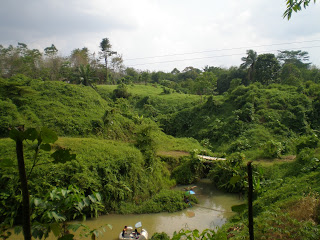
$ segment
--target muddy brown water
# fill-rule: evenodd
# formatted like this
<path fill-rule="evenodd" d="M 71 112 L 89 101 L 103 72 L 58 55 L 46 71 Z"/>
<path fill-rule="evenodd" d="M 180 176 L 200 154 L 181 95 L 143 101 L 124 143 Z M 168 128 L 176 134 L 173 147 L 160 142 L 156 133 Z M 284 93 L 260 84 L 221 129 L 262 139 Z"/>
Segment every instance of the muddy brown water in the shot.
<path fill-rule="evenodd" d="M 99 218 L 85 221 L 84 223 L 92 229 L 97 229 L 106 224 L 112 225 L 112 229 L 105 227 L 106 231 L 97 239 L 106 240 L 114 240 L 118 239 L 120 233 L 125 225 L 134 227 L 135 223 L 140 221 L 149 234 L 149 239 L 156 232 L 164 232 L 171 236 L 173 235 L 174 231 L 178 231 L 183 228 L 186 229 L 197 229 L 201 231 L 208 228 L 212 229 L 216 229 L 222 226 L 234 213 L 231 212 L 231 206 L 243 203 L 243 200 L 236 194 L 230 194 L 221 192 L 213 187 L 209 180 L 205 179 L 191 186 L 197 186 L 194 190 L 199 201 L 197 205 L 179 212 L 171 213 L 141 214 L 132 214 L 126 215 L 112 214 L 100 216 Z M 13 235 L 9 240 L 23 240 L 22 235 Z M 187 186 L 179 186 L 174 189 L 181 190 Z M 48 240 L 55 240 L 55 236 L 50 236 Z M 79 236 L 77 239 L 81 239 Z"/>

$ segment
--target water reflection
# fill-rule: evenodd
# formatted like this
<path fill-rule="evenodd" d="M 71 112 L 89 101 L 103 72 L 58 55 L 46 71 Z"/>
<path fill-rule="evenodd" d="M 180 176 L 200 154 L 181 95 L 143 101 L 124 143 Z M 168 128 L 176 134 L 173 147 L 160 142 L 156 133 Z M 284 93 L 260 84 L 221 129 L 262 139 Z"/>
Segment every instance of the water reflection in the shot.
<path fill-rule="evenodd" d="M 119 234 L 125 225 L 132 226 L 137 222 L 141 221 L 143 226 L 149 233 L 149 239 L 156 232 L 165 232 L 172 237 L 174 231 L 178 231 L 183 228 L 190 229 L 197 229 L 201 231 L 207 228 L 214 229 L 223 225 L 232 214 L 231 210 L 231 206 L 242 203 L 243 200 L 239 200 L 238 195 L 232 194 L 227 194 L 220 191 L 216 190 L 208 180 L 202 180 L 198 183 L 194 185 L 198 186 L 194 190 L 199 201 L 198 205 L 192 207 L 179 212 L 173 213 L 142 214 L 138 215 L 124 215 L 112 214 L 101 216 L 97 219 L 88 220 L 84 223 L 92 229 L 107 224 L 111 224 L 113 228 L 112 230 L 107 229 L 103 236 L 98 238 L 99 239 L 113 240 L 118 239 Z M 17 240 L 22 238 L 21 236 L 14 236 L 9 239 Z M 180 186 L 175 189 L 182 189 L 187 186 Z M 50 240 L 56 239 L 51 236 Z"/>

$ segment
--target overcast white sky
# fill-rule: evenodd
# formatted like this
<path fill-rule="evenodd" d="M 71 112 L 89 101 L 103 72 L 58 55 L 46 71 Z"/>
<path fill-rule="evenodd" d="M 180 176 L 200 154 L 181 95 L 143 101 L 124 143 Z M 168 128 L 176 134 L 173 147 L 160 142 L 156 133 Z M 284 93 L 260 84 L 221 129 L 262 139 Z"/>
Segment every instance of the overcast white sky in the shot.
<path fill-rule="evenodd" d="M 69 55 L 73 49 L 87 47 L 92 52 L 98 52 L 101 40 L 106 37 L 110 40 L 114 51 L 121 53 L 125 61 L 125 65 L 140 69 L 171 71 L 175 67 L 182 71 L 185 67 L 192 66 L 202 69 L 205 65 L 221 67 L 239 66 L 247 49 L 254 49 L 259 54 L 267 52 L 277 53 L 277 50 L 303 50 L 309 52 L 311 62 L 320 67 L 320 4 L 312 2 L 309 7 L 298 13 L 294 13 L 290 21 L 282 18 L 282 14 L 285 10 L 285 0 L 154 0 L 2 0 L 0 11 L 0 43 L 4 46 L 15 45 L 19 42 L 26 43 L 29 48 L 36 48 L 42 50 L 53 43 L 58 49 L 61 56 Z M 162 56 L 155 58 L 147 57 Z"/>

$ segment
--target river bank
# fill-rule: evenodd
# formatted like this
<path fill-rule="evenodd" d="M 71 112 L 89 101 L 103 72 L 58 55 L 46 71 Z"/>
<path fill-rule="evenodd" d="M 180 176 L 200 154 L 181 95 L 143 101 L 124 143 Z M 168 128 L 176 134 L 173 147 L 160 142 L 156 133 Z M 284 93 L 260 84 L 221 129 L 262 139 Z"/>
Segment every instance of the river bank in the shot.
<path fill-rule="evenodd" d="M 173 235 L 174 231 L 178 231 L 183 228 L 188 229 L 197 229 L 201 231 L 207 228 L 214 229 L 222 226 L 230 217 L 234 215 L 231 211 L 231 206 L 243 203 L 237 194 L 224 193 L 214 188 L 210 181 L 208 179 L 204 179 L 191 186 L 197 186 L 194 190 L 199 201 L 198 204 L 182 211 L 171 213 L 141 214 L 135 214 L 123 215 L 115 214 L 103 215 L 96 219 L 92 219 L 82 222 L 92 229 L 97 229 L 104 225 L 108 224 L 112 225 L 112 229 L 106 228 L 106 232 L 98 239 L 112 240 L 116 240 L 125 225 L 132 226 L 137 222 L 141 221 L 143 226 L 148 231 L 150 239 L 155 232 L 164 232 L 171 236 Z M 22 235 L 13 235 L 9 240 L 23 240 Z M 178 186 L 174 189 L 181 190 L 192 185 L 184 185 L 182 186 Z M 55 236 L 50 236 L 48 240 L 55 240 Z"/>

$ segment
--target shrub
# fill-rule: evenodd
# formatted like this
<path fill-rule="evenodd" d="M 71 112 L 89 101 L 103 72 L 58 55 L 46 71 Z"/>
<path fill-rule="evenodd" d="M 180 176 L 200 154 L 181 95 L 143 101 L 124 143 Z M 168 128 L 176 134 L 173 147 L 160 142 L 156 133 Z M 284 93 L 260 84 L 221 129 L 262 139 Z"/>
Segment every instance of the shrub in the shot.
<path fill-rule="evenodd" d="M 229 192 L 239 192 L 243 191 L 245 185 L 244 178 L 246 175 L 246 168 L 243 164 L 244 158 L 244 154 L 238 153 L 234 153 L 225 161 L 217 161 L 213 162 L 213 166 L 208 175 L 211 181 L 215 184 L 217 188 L 225 190 Z M 230 180 L 234 177 L 238 177 L 240 179 L 234 183 Z"/>
<path fill-rule="evenodd" d="M 280 158 L 283 150 L 284 149 L 281 142 L 276 142 L 272 140 L 271 140 L 262 145 L 262 156 L 260 157 L 272 159 L 273 158 Z"/>
<path fill-rule="evenodd" d="M 149 213 L 170 212 L 174 212 L 182 210 L 190 206 L 184 202 L 184 197 L 185 191 L 165 190 L 161 190 L 160 192 L 154 195 L 151 199 L 144 201 L 139 205 L 137 205 L 130 203 L 122 203 L 120 207 L 119 212 L 124 214 L 133 213 L 139 213 L 137 214 L 145 213 Z M 192 204 L 198 203 L 196 197 L 192 195 L 188 196 Z"/>
<path fill-rule="evenodd" d="M 204 168 L 203 164 L 200 161 L 197 156 L 195 157 L 190 159 L 190 157 L 186 157 L 182 158 L 182 163 L 172 171 L 172 178 L 174 178 L 178 184 L 190 184 L 194 182 L 199 178 L 203 176 Z"/>
<path fill-rule="evenodd" d="M 170 240 L 170 238 L 166 233 L 162 232 L 163 233 L 154 233 L 151 238 L 151 240 Z"/>
<path fill-rule="evenodd" d="M 128 88 L 127 85 L 126 85 L 122 83 L 123 84 L 118 85 L 118 86 L 113 92 L 114 99 L 115 98 L 128 98 L 132 95 L 128 92 Z"/>
<path fill-rule="evenodd" d="M 300 140 L 296 146 L 296 150 L 297 154 L 304 148 L 313 148 L 313 149 L 317 147 L 319 142 L 319 141 L 318 137 L 314 134 L 310 136 L 304 136 L 300 138 Z"/>

